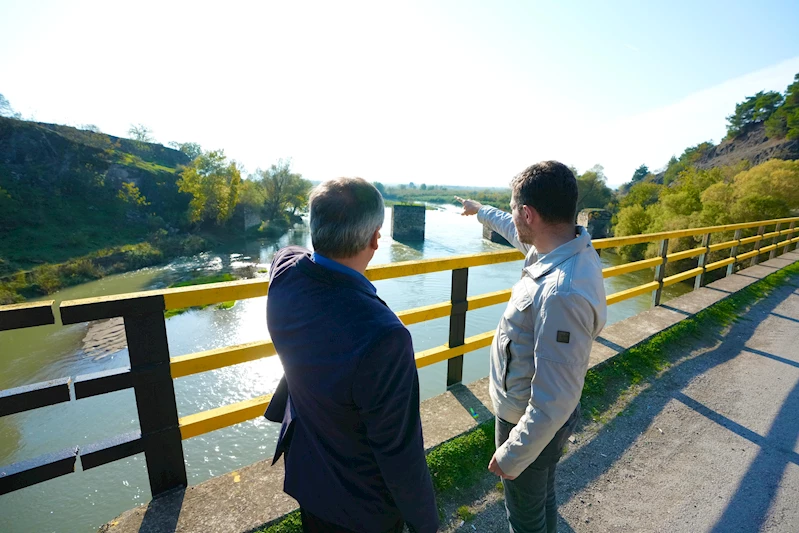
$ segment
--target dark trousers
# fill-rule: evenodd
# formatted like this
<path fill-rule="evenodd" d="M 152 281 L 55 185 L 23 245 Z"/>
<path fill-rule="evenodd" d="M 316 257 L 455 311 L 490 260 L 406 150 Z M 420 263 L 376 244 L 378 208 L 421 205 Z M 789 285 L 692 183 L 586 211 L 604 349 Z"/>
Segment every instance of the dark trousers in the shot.
<path fill-rule="evenodd" d="M 303 533 L 359 533 L 326 521 L 312 514 L 301 508 L 301 514 Z M 376 533 L 400 533 L 403 531 L 404 523 L 401 519 L 395 527 L 387 531 L 375 532 Z"/>
<path fill-rule="evenodd" d="M 513 480 L 503 480 L 505 503 L 510 533 L 555 533 L 557 529 L 557 511 L 555 487 L 556 466 L 571 435 L 579 419 L 580 404 L 561 428 L 555 435 L 535 461 Z M 495 442 L 497 447 L 501 446 L 508 438 L 515 425 L 496 417 Z"/>

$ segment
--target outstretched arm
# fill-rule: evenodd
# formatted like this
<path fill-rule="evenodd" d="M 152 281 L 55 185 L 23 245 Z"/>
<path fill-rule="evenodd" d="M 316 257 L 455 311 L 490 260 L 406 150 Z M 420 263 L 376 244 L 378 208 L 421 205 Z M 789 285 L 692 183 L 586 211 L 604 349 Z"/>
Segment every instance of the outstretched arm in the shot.
<path fill-rule="evenodd" d="M 526 255 L 531 248 L 531 245 L 523 243 L 519 240 L 517 231 L 511 214 L 490 206 L 485 206 L 479 202 L 469 199 L 464 199 L 455 195 L 455 199 L 459 201 L 463 206 L 464 210 L 461 214 L 464 216 L 477 215 L 478 221 L 487 226 L 504 237 L 512 246 Z"/>

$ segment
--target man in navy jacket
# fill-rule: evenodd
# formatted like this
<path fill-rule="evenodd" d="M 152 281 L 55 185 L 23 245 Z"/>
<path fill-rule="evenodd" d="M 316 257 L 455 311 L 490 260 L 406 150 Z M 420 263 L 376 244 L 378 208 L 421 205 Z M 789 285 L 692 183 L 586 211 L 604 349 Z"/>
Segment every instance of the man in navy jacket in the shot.
<path fill-rule="evenodd" d="M 276 457 L 285 452 L 285 491 L 300 503 L 304 532 L 376 533 L 401 532 L 404 522 L 417 533 L 432 533 L 438 529 L 438 515 L 429 472 L 425 458 L 419 409 L 419 385 L 410 333 L 377 294 L 375 288 L 363 275 L 377 248 L 384 216 L 384 203 L 377 189 L 361 178 L 341 178 L 321 183 L 310 194 L 310 223 L 314 253 L 300 247 L 287 247 L 277 252 L 271 267 L 267 311 L 268 329 L 284 368 L 288 394 Z"/>

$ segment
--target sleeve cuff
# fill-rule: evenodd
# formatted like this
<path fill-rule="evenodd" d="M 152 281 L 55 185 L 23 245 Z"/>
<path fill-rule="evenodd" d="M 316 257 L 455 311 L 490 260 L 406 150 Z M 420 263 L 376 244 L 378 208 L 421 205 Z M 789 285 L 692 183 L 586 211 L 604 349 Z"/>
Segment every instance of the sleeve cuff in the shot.
<path fill-rule="evenodd" d="M 523 472 L 526 467 L 518 465 L 510 456 L 508 452 L 507 440 L 506 442 L 498 448 L 495 453 L 495 458 L 500 468 L 505 475 L 517 477 Z"/>

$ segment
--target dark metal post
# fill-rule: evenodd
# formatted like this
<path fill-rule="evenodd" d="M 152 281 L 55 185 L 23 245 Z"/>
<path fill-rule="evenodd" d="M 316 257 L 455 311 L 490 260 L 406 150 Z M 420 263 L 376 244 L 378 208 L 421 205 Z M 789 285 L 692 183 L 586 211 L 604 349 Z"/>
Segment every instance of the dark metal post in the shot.
<path fill-rule="evenodd" d="M 704 247 L 705 251 L 699 258 L 698 267 L 702 267 L 702 272 L 696 276 L 695 281 L 695 290 L 702 287 L 704 282 L 705 268 L 708 262 L 709 255 L 710 251 L 709 250 L 711 234 L 709 233 L 704 235 L 702 243 L 702 247 Z"/>
<path fill-rule="evenodd" d="M 174 387 L 170 371 L 170 360 L 163 309 L 163 296 L 160 311 L 148 310 L 140 313 L 125 313 L 124 320 L 132 377 L 151 491 L 154 498 L 172 489 L 187 486 L 187 481 Z"/>
<path fill-rule="evenodd" d="M 461 268 L 452 271 L 452 279 L 451 298 L 452 308 L 450 318 L 449 341 L 449 347 L 453 347 L 462 346 L 465 342 L 465 337 L 466 315 L 468 305 L 467 300 L 468 276 L 468 268 Z M 463 355 L 448 360 L 447 381 L 447 388 L 462 381 L 463 367 Z"/>
<path fill-rule="evenodd" d="M 662 262 L 655 269 L 655 281 L 658 282 L 658 289 L 653 294 L 652 303 L 653 307 L 660 305 L 663 287 L 663 280 L 666 268 L 669 239 L 664 239 L 660 241 L 659 250 L 659 254 L 662 260 Z"/>
<path fill-rule="evenodd" d="M 731 276 L 735 272 L 735 268 L 737 260 L 737 254 L 739 242 L 735 242 L 737 243 L 731 248 L 730 257 L 735 260 L 727 267 L 726 276 Z M 737 229 L 734 234 L 734 240 L 740 241 L 742 231 L 741 229 Z"/>
<path fill-rule="evenodd" d="M 776 257 L 777 253 L 778 250 L 776 248 L 772 250 L 771 251 L 769 255 L 769 259 L 773 259 Z M 776 244 L 779 240 L 781 236 L 778 233 L 772 240 L 772 245 Z M 779 232 L 781 229 L 782 223 L 778 223 L 776 226 L 775 231 Z"/>
<path fill-rule="evenodd" d="M 750 267 L 758 264 L 759 260 L 759 253 L 751 259 L 750 263 Z M 761 246 L 762 237 L 754 242 L 753 250 L 759 250 Z M 757 233 L 758 236 L 762 236 L 765 231 L 765 226 L 759 226 Z"/>

